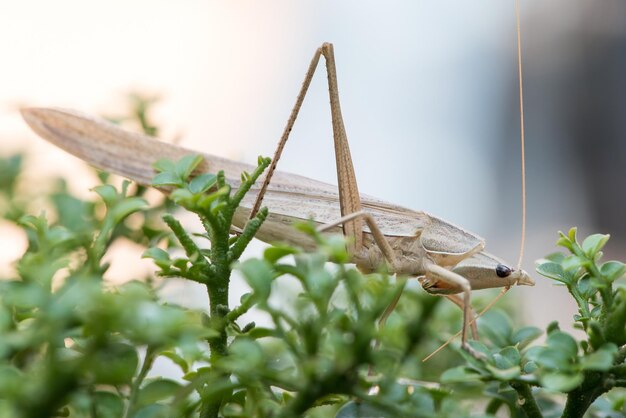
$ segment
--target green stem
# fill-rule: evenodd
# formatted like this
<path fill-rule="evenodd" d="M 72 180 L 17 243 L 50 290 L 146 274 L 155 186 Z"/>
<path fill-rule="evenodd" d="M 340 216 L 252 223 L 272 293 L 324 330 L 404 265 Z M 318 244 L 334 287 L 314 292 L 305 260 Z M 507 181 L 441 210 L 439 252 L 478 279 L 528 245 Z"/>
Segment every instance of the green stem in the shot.
<path fill-rule="evenodd" d="M 608 383 L 606 379 L 606 373 L 596 372 L 586 372 L 583 382 L 579 387 L 568 393 L 567 400 L 562 418 L 579 418 L 583 417 L 585 413 L 592 403 L 601 395 L 611 389 L 613 385 Z"/>
<path fill-rule="evenodd" d="M 543 416 L 532 393 L 531 387 L 528 384 L 516 382 L 510 382 L 511 387 L 517 392 L 522 410 L 525 412 L 528 418 L 542 418 Z"/>
<path fill-rule="evenodd" d="M 149 346 L 146 351 L 145 357 L 140 371 L 135 379 L 132 384 L 130 394 L 128 407 L 124 416 L 126 418 L 132 417 L 135 411 L 140 388 L 156 357 L 156 350 L 152 347 Z"/>

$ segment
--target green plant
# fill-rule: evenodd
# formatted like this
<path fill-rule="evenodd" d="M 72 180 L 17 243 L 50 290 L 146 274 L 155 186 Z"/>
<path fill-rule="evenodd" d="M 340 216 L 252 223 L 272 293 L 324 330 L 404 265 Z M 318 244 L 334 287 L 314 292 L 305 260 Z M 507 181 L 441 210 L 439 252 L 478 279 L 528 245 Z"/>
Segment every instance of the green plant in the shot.
<path fill-rule="evenodd" d="M 482 342 L 471 342 L 487 359 L 478 361 L 455 346 L 425 364 L 419 361 L 459 326 L 459 311 L 409 283 L 397 308 L 382 329 L 376 325 L 378 317 L 401 286 L 383 271 L 365 275 L 350 267 L 343 238 L 320 236 L 308 222 L 296 226 L 319 244 L 312 254 L 281 244 L 266 248 L 263 257 L 237 261 L 268 215 L 265 208 L 237 235 L 230 234 L 232 219 L 244 195 L 267 166 L 268 160 L 261 157 L 256 171 L 242 174 L 241 187 L 233 189 L 220 173 L 191 176 L 201 158 L 190 155 L 177 162 L 157 161 L 154 185 L 170 190 L 171 203 L 161 200 L 149 208 L 143 198 L 147 189 L 108 185 L 109 177 L 102 173 L 94 202 L 73 197 L 62 182 L 57 182 L 49 196 L 55 222 L 43 215 L 31 217 L 31 200 L 18 188 L 22 157 L 0 158 L 0 216 L 18 222 L 28 236 L 29 248 L 16 265 L 15 275 L 0 281 L 0 417 L 296 417 L 436 417 L 482 416 L 543 417 L 616 416 L 625 415 L 626 355 L 626 290 L 615 283 L 626 269 L 619 261 L 600 262 L 608 235 L 593 235 L 578 244 L 575 228 L 558 240 L 569 254 L 554 254 L 541 261 L 537 270 L 568 290 L 580 309 L 574 320 L 585 337 L 578 340 L 551 323 L 544 343 L 531 345 L 543 332 L 535 327 L 517 327 L 511 320 L 515 313 L 492 309 L 478 321 Z M 112 287 L 105 279 L 109 265 L 102 260 L 112 243 L 125 237 L 147 247 L 144 256 L 153 259 L 162 278 L 152 277 Z M 206 312 L 165 303 L 157 292 L 160 282 L 174 276 L 204 285 L 209 303 Z M 243 276 L 250 289 L 234 307 L 228 304 L 233 269 Z M 176 218 L 180 207 L 195 214 L 201 219 L 202 232 L 191 233 Z M 176 365 L 182 378 L 155 375 L 153 366 L 164 359 Z M 135 107 L 138 122 L 147 129 L 156 132 L 144 104 Z M 263 320 L 246 323 L 249 316 Z"/>

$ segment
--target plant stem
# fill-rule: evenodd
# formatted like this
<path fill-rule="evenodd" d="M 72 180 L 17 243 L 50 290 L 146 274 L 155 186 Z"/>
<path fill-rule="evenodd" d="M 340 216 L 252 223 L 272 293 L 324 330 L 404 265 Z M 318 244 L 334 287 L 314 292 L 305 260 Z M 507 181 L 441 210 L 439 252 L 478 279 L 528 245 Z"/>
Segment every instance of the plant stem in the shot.
<path fill-rule="evenodd" d="M 576 389 L 568 393 L 567 401 L 562 416 L 564 418 L 578 418 L 582 417 L 589 407 L 598 397 L 612 388 L 612 385 L 607 385 L 605 378 L 607 373 L 593 372 L 586 372 L 583 383 Z"/>
<path fill-rule="evenodd" d="M 135 379 L 132 384 L 130 394 L 128 407 L 124 416 L 125 418 L 129 418 L 134 414 L 136 407 L 136 403 L 138 398 L 140 387 L 148 373 L 151 368 L 155 358 L 156 350 L 152 347 L 149 346 L 146 351 L 145 357 L 140 371 Z"/>
<path fill-rule="evenodd" d="M 532 393 L 531 387 L 525 383 L 511 381 L 510 384 L 513 389 L 517 392 L 520 401 L 520 405 L 522 409 L 526 414 L 530 418 L 542 418 L 543 416 L 540 409 L 537 404 L 535 399 Z"/>

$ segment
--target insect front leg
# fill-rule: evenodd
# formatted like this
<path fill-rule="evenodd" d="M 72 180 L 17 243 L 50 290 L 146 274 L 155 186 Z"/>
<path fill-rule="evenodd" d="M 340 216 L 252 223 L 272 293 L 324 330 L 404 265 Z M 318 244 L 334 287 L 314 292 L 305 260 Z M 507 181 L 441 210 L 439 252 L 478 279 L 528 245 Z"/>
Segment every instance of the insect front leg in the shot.
<path fill-rule="evenodd" d="M 470 326 L 470 330 L 472 334 L 472 339 L 477 340 L 479 339 L 479 336 L 476 323 L 476 313 L 472 307 L 470 306 L 471 319 L 469 324 Z M 465 309 L 465 305 L 463 299 L 457 295 L 442 295 L 459 307 L 463 312 Z"/>
<path fill-rule="evenodd" d="M 468 345 L 467 340 L 467 332 L 469 325 L 471 314 L 471 287 L 470 283 L 467 279 L 460 275 L 433 263 L 426 266 L 427 272 L 427 279 L 431 279 L 435 281 L 441 281 L 450 286 L 451 290 L 456 290 L 462 293 L 461 299 L 463 304 L 463 325 L 461 334 L 462 342 L 462 348 L 473 356 L 478 359 L 483 359 L 483 355 Z"/>

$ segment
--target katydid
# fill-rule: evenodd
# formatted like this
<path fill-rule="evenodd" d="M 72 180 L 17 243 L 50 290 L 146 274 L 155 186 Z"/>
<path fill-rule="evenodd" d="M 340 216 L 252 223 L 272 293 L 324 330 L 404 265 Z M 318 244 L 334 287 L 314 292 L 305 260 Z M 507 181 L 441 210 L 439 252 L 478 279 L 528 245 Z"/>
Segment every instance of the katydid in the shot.
<path fill-rule="evenodd" d="M 363 271 L 374 271 L 386 262 L 391 273 L 417 279 L 428 293 L 447 296 L 463 309 L 462 347 L 476 357 L 481 357 L 467 342 L 467 333 L 474 320 L 471 310 L 471 290 L 502 287 L 506 290 L 514 285 L 534 285 L 532 278 L 518 266 L 513 267 L 483 250 L 486 242 L 478 236 L 425 212 L 411 210 L 359 193 L 340 108 L 333 46 L 326 42 L 315 53 L 294 108 L 262 186 L 248 193 L 234 219 L 235 227 L 241 228 L 264 202 L 270 213 L 256 237 L 265 242 L 284 241 L 310 250 L 315 245 L 312 239 L 291 227 L 292 222 L 313 219 L 321 232 L 342 233 L 348 238 L 348 249 L 352 262 Z M 163 143 L 142 135 L 126 131 L 104 120 L 70 110 L 51 108 L 28 108 L 22 110 L 23 117 L 37 134 L 74 155 L 101 169 L 116 173 L 144 185 L 149 185 L 154 174 L 153 163 L 162 158 L 175 160 L 194 152 L 179 146 Z M 294 174 L 274 171 L 282 150 L 292 128 L 321 55 L 326 59 L 336 160 L 338 187 Z M 253 170 L 253 166 L 198 152 L 205 160 L 195 173 L 223 170 L 227 181 L 236 189 L 240 184 L 240 172 Z M 382 323 L 397 303 L 397 298 L 381 318 Z"/>

